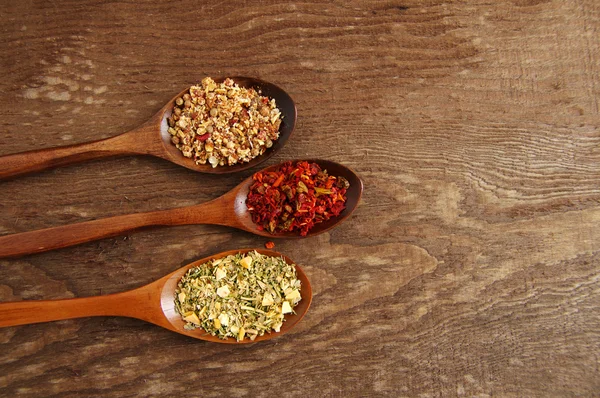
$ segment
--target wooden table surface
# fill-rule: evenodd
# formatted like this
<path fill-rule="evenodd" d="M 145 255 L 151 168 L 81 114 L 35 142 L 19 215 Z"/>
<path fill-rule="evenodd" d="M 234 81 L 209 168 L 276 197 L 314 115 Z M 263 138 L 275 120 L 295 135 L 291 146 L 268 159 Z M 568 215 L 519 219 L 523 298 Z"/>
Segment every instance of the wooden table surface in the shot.
<path fill-rule="evenodd" d="M 441 1 L 233 2 L 69 1 L 6 2 L 0 11 L 0 155 L 107 138 L 142 124 L 176 93 L 206 76 L 253 76 L 278 84 L 290 93 L 298 105 L 298 126 L 285 148 L 265 165 L 293 158 L 326 158 L 352 167 L 365 182 L 364 198 L 353 216 L 331 232 L 305 240 L 276 241 L 276 249 L 303 265 L 316 293 L 309 313 L 293 332 L 273 340 L 243 347 L 200 342 L 134 319 L 99 317 L 0 329 L 0 395 L 4 397 L 163 396 L 333 397 L 398 396 L 597 396 L 600 391 L 600 104 L 600 2 L 592 0 Z M 229 176 L 201 175 L 159 159 L 137 156 L 93 161 L 0 182 L 0 235 L 9 234 L 111 216 L 201 203 L 221 195 L 257 169 Z M 192 261 L 224 250 L 263 246 L 267 239 L 220 226 L 184 226 L 150 229 L 61 250 L 0 261 L 0 301 L 13 301 L 83 297 L 118 292 L 144 285 Z"/>

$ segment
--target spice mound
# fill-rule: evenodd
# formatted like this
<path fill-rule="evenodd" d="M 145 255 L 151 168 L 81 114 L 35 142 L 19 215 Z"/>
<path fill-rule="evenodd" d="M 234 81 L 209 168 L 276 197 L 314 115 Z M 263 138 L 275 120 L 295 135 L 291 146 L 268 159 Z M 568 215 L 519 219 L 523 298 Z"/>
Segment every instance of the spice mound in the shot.
<path fill-rule="evenodd" d="M 230 77 L 218 84 L 209 77 L 205 77 L 200 85 L 191 86 L 187 93 L 176 99 L 172 114 L 167 120 L 172 143 L 188 158 L 192 158 L 196 164 L 209 164 L 214 167 L 247 162 L 264 153 L 266 149 L 271 147 L 279 137 L 279 129 L 281 122 L 281 113 L 276 104 L 275 99 L 269 99 L 253 88 L 239 87 Z"/>
<path fill-rule="evenodd" d="M 293 309 L 301 299 L 300 289 L 302 284 L 297 277 L 294 265 L 286 263 L 283 258 L 267 256 L 254 251 L 243 255 L 239 253 L 205 263 L 190 269 L 181 279 L 175 292 L 175 308 L 186 323 L 184 328 L 189 329 L 202 328 L 212 335 L 225 339 L 231 336 L 240 341 L 247 337 L 251 340 L 272 331 L 279 332 L 286 314 L 293 313 Z"/>
<path fill-rule="evenodd" d="M 349 183 L 344 177 L 329 176 L 326 170 L 322 170 L 318 164 L 301 161 L 294 164 L 287 162 L 274 171 L 259 172 L 253 175 L 254 182 L 251 186 L 247 197 L 246 204 L 253 221 L 260 230 L 266 230 L 272 233 L 287 231 L 299 231 L 301 236 L 305 236 L 314 225 L 339 215 L 345 208 L 346 192 L 349 187 Z"/>

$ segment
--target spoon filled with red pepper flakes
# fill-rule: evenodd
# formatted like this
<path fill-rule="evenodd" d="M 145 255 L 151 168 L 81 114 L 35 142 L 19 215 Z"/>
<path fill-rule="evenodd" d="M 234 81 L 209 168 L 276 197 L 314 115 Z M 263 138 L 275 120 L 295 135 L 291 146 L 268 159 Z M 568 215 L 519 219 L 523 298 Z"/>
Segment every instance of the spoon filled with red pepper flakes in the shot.
<path fill-rule="evenodd" d="M 251 189 L 259 190 L 258 181 L 251 175 L 227 193 L 208 202 L 189 206 L 148 212 L 128 214 L 32 231 L 0 236 L 0 258 L 43 252 L 123 234 L 143 227 L 200 224 L 212 224 L 237 228 L 263 237 L 298 238 L 312 236 L 328 231 L 341 223 L 356 209 L 362 195 L 363 183 L 353 171 L 341 164 L 326 160 L 301 160 L 269 166 L 258 173 L 263 176 L 263 187 L 273 193 L 269 200 L 256 196 Z M 259 200 L 273 204 L 282 203 L 280 210 L 257 212 Z M 265 216 L 267 228 L 253 221 L 253 212 Z M 269 226 L 274 219 L 274 227 Z M 279 194 L 278 201 L 273 200 Z"/>
<path fill-rule="evenodd" d="M 342 176 L 336 176 L 330 175 L 316 163 L 304 161 L 293 162 L 285 162 L 276 170 L 258 172 L 253 175 L 254 183 L 250 188 L 246 203 L 248 209 L 251 214 L 253 222 L 257 224 L 259 229 L 265 230 L 271 233 L 297 231 L 302 236 L 306 236 L 309 231 L 317 224 L 338 216 L 346 207 L 346 192 L 350 185 L 349 181 Z"/>

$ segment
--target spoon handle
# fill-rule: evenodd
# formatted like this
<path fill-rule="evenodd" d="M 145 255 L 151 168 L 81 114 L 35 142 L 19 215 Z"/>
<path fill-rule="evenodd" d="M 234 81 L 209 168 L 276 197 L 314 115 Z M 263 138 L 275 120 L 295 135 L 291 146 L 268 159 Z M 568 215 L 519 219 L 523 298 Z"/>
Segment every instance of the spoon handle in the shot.
<path fill-rule="evenodd" d="M 152 291 L 145 287 L 127 292 L 107 295 L 83 298 L 50 300 L 37 300 L 0 303 L 0 327 L 5 327 L 77 318 L 95 316 L 118 316 L 131 317 L 151 321 L 151 305 L 157 305 L 152 295 Z"/>
<path fill-rule="evenodd" d="M 0 236 L 0 258 L 13 257 L 67 247 L 96 240 L 120 235 L 143 227 L 152 226 L 184 225 L 189 224 L 217 224 L 226 225 L 227 218 L 223 217 L 225 202 L 222 197 L 203 204 L 166 210 L 118 216 L 67 225 L 20 233 L 10 235 Z"/>
<path fill-rule="evenodd" d="M 0 157 L 0 180 L 8 178 L 51 168 L 68 165 L 88 160 L 120 155 L 151 153 L 148 149 L 141 146 L 143 140 L 139 135 L 148 132 L 143 127 L 106 139 L 72 145 L 31 151 L 7 155 Z"/>

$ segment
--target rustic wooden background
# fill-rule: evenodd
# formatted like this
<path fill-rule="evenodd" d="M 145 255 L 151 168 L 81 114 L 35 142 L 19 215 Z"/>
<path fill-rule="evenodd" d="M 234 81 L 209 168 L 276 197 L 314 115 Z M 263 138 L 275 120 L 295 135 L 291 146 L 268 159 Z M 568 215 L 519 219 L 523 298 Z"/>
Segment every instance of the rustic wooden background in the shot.
<path fill-rule="evenodd" d="M 207 75 L 244 75 L 262 78 L 284 87 L 298 103 L 298 128 L 284 149 L 269 165 L 291 158 L 320 157 L 344 163 L 357 171 L 366 183 L 363 201 L 353 217 L 332 232 L 303 241 L 277 241 L 276 248 L 304 266 L 316 289 L 312 308 L 294 333 L 264 343 L 239 347 L 199 342 L 133 319 L 93 318 L 0 329 L 0 395 L 4 397 L 155 396 L 243 396 L 336 397 L 359 396 L 597 396 L 600 391 L 600 108 L 600 3 L 596 0 L 443 1 L 434 0 L 263 2 L 44 1 L 5 2 L 0 10 L 0 155 L 109 137 L 140 125 L 175 93 Z M 116 215 L 202 203 L 227 191 L 255 170 L 224 177 L 197 174 L 155 158 L 127 157 L 90 162 L 0 182 L 0 235 Z M 216 225 L 153 229 L 53 252 L 0 261 L 0 301 L 82 297 L 117 292 L 143 285 L 196 259 L 228 249 L 263 246 L 265 239 Z"/>

